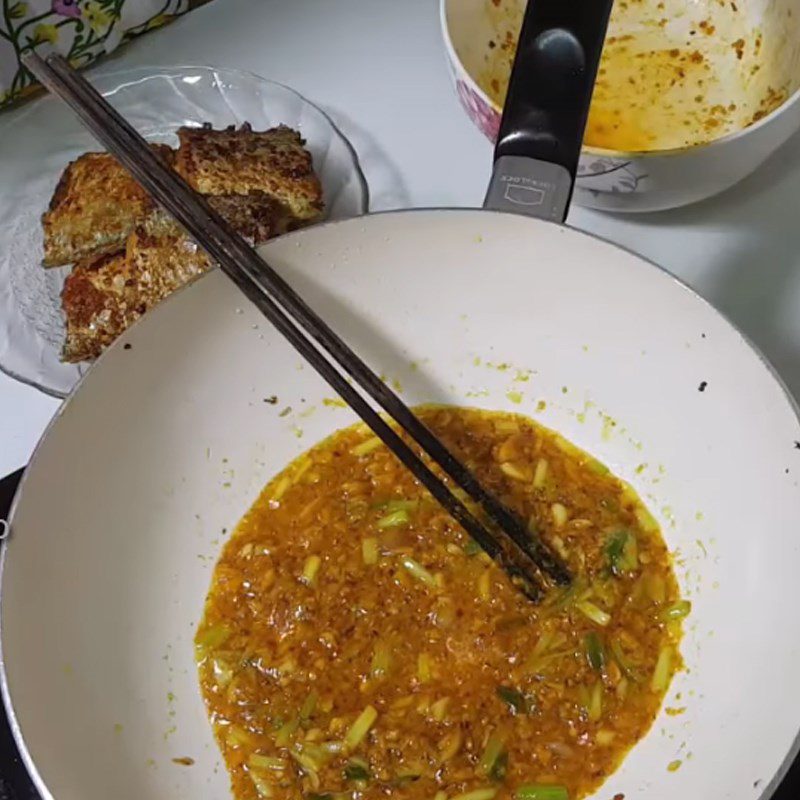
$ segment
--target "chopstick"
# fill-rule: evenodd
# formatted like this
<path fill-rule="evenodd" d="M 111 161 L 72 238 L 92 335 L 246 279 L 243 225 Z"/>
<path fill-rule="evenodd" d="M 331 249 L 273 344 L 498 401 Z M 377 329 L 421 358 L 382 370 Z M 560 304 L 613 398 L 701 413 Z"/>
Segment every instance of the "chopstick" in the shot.
<path fill-rule="evenodd" d="M 540 578 L 546 577 L 563 586 L 571 581 L 569 570 L 514 513 L 481 486 L 475 477 L 302 299 L 183 179 L 162 163 L 139 134 L 57 53 L 43 58 L 31 50 L 22 61 L 46 88 L 66 102 L 95 136 L 169 213 L 177 219 L 240 289 L 335 390 L 435 498 L 509 575 L 527 596 L 537 600 L 541 592 Z M 323 349 L 345 374 L 349 375 L 492 520 L 497 537 L 477 519 L 322 353 Z"/>

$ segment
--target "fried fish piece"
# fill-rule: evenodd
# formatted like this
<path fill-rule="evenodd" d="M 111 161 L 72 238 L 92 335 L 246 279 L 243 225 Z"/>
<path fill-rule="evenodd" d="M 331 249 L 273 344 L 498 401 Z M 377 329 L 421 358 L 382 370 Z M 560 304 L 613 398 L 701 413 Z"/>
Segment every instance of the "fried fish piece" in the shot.
<path fill-rule="evenodd" d="M 238 129 L 232 126 L 223 130 L 215 130 L 209 125 L 198 128 L 181 127 L 178 131 L 180 145 L 175 162 L 175 168 L 195 190 L 208 195 L 246 195 L 263 193 L 286 204 L 293 217 L 290 227 L 294 228 L 318 220 L 324 209 L 321 184 L 313 170 L 312 159 L 299 132 L 282 125 L 262 132 L 254 131 L 246 122 Z"/>
<path fill-rule="evenodd" d="M 62 294 L 62 306 L 66 319 L 66 337 L 62 355 L 63 361 L 74 362 L 94 359 L 136 320 L 176 290 L 208 270 L 213 262 L 168 214 L 158 211 L 153 213 L 129 235 L 124 252 L 96 259 L 88 259 L 76 265 L 66 280 Z M 282 204 L 266 196 L 223 196 L 209 198 L 210 204 L 247 240 L 255 246 L 284 231 L 291 216 Z"/>
<path fill-rule="evenodd" d="M 41 218 L 44 231 L 44 265 L 49 267 L 72 263 L 89 258 L 94 258 L 123 249 L 127 238 L 137 224 L 153 210 L 155 204 L 124 167 L 109 153 L 86 153 L 67 166 L 58 183 L 48 209 Z M 172 163 L 174 151 L 166 145 L 151 145 L 158 155 L 168 164 Z"/>

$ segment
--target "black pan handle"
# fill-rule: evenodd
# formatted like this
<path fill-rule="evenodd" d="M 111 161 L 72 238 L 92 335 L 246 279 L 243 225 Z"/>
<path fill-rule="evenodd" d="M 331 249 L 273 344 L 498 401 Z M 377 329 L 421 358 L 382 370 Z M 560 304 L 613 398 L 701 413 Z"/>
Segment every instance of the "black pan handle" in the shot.
<path fill-rule="evenodd" d="M 529 0 L 522 25 L 494 156 L 494 170 L 484 206 L 493 209 L 525 214 L 563 222 L 569 206 L 591 99 L 613 0 Z"/>

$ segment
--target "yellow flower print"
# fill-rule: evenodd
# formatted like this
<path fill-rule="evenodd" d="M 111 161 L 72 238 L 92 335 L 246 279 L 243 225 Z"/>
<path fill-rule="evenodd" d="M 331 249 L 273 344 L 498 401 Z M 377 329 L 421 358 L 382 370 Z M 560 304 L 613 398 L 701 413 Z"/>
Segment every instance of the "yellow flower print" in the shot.
<path fill-rule="evenodd" d="M 104 33 L 112 22 L 112 16 L 106 11 L 102 7 L 99 3 L 93 0 L 89 0 L 84 6 L 82 15 L 92 29 L 97 33 Z"/>
<path fill-rule="evenodd" d="M 52 24 L 46 24 L 42 23 L 37 25 L 34 29 L 34 38 L 37 43 L 47 42 L 56 43 L 58 39 L 58 30 L 56 26 Z"/>

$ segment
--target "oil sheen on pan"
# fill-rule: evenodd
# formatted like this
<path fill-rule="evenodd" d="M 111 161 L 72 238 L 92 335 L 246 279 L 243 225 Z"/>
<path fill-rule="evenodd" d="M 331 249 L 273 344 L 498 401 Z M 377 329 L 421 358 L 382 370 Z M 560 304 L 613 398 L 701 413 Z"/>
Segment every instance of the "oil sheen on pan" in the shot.
<path fill-rule="evenodd" d="M 448 407 L 428 407 L 417 410 L 427 425 L 567 561 L 576 579 L 568 590 L 555 590 L 538 606 L 528 602 L 363 424 L 341 431 L 304 454 L 271 481 L 229 539 L 216 567 L 195 644 L 202 690 L 237 800 L 265 798 L 459 800 L 577 800 L 598 787 L 651 725 L 680 661 L 679 643 L 689 603 L 681 600 L 669 554 L 658 526 L 632 490 L 589 455 L 523 416 Z"/>

